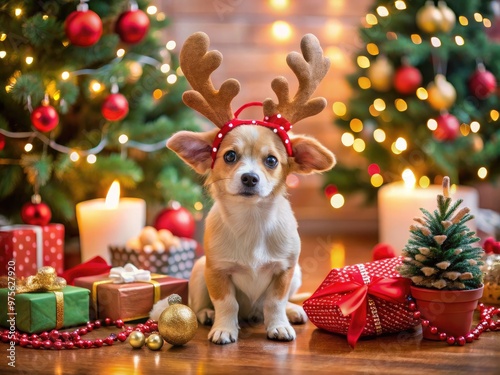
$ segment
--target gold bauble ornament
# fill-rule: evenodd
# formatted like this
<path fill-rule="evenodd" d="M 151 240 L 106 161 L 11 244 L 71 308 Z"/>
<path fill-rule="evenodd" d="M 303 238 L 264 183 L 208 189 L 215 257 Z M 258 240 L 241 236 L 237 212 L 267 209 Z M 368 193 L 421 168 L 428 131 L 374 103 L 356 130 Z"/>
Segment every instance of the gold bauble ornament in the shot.
<path fill-rule="evenodd" d="M 165 309 L 161 314 L 158 321 L 158 331 L 165 341 L 174 346 L 180 346 L 185 344 L 195 336 L 198 326 L 197 318 L 193 311 L 187 306 L 180 303 L 173 299 L 168 298 L 170 306 Z"/>
<path fill-rule="evenodd" d="M 145 340 L 145 336 L 142 332 L 138 331 L 134 331 L 130 333 L 129 338 L 129 344 L 134 348 L 140 348 L 145 344 L 146 338 Z"/>
<path fill-rule="evenodd" d="M 159 334 L 153 333 L 146 340 L 146 346 L 151 350 L 156 351 L 161 349 L 163 345 L 164 341 L 162 337 Z"/>
<path fill-rule="evenodd" d="M 418 10 L 416 17 L 416 22 L 418 27 L 423 31 L 429 34 L 433 34 L 441 30 L 441 26 L 443 23 L 443 15 L 439 9 L 435 6 L 433 1 L 427 1 L 423 7 Z"/>
<path fill-rule="evenodd" d="M 456 16 L 454 12 L 448 7 L 445 1 L 439 1 L 438 4 L 438 8 L 441 13 L 442 17 L 442 20 L 440 24 L 440 31 L 447 33 L 451 31 L 454 27 L 456 22 Z"/>
<path fill-rule="evenodd" d="M 387 57 L 383 55 L 379 55 L 375 61 L 370 66 L 367 71 L 367 75 L 371 83 L 372 88 L 378 91 L 385 92 L 391 88 L 393 79 L 394 69 Z"/>
<path fill-rule="evenodd" d="M 450 108 L 455 102 L 456 98 L 456 91 L 452 84 L 447 81 L 444 75 L 438 73 L 432 83 L 431 81 L 427 87 L 428 96 L 427 100 L 432 107 L 437 110 L 446 110 Z"/>

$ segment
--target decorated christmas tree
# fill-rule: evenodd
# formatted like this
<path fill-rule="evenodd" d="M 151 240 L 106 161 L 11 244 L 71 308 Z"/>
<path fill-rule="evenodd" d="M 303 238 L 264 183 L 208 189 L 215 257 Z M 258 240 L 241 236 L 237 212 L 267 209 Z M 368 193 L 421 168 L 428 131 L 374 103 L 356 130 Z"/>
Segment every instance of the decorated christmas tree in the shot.
<path fill-rule="evenodd" d="M 488 38 L 486 31 L 491 28 L 493 16 L 492 0 L 473 0 L 435 1 L 431 0 L 393 1 L 377 0 L 366 16 L 359 32 L 364 45 L 354 56 L 357 70 L 348 78 L 352 91 L 349 102 L 334 102 L 335 124 L 342 129 L 342 143 L 348 150 L 339 154 L 338 168 L 328 175 L 327 183 L 335 185 L 340 193 L 362 191 L 372 198 L 376 196 L 377 188 L 385 183 L 401 180 L 402 171 L 412 169 L 420 186 L 425 188 L 431 183 L 440 183 L 442 176 L 447 175 L 456 183 L 472 185 L 480 181 L 498 182 L 500 170 L 497 166 L 500 161 L 500 104 L 495 77 L 500 77 L 500 46 Z"/>
<path fill-rule="evenodd" d="M 86 199 L 104 197 L 114 179 L 120 182 L 125 195 L 144 198 L 153 207 L 162 207 L 170 200 L 176 200 L 190 208 L 200 199 L 201 189 L 193 174 L 166 148 L 165 141 L 174 132 L 181 129 L 198 129 L 191 112 L 182 103 L 181 96 L 186 87 L 185 81 L 179 73 L 174 41 L 167 41 L 162 33 L 168 22 L 166 16 L 147 0 L 80 1 L 4 2 L 0 6 L 0 124 L 0 214 L 18 223 L 23 209 L 33 209 L 32 195 L 39 197 L 52 210 L 52 220 L 75 226 L 75 204 Z"/>
<path fill-rule="evenodd" d="M 473 289 L 479 288 L 482 284 L 481 260 L 483 253 L 482 248 L 474 245 L 479 239 L 474 232 L 469 230 L 466 223 L 473 218 L 468 207 L 459 208 L 463 201 L 460 199 L 454 202 L 449 195 L 449 177 L 444 177 L 443 182 L 443 195 L 437 195 L 437 209 L 433 213 L 421 208 L 424 218 L 415 218 L 416 224 L 410 227 L 411 236 L 403 252 L 404 259 L 403 264 L 399 269 L 401 275 L 410 278 L 415 285 L 419 287 L 450 290 Z"/>

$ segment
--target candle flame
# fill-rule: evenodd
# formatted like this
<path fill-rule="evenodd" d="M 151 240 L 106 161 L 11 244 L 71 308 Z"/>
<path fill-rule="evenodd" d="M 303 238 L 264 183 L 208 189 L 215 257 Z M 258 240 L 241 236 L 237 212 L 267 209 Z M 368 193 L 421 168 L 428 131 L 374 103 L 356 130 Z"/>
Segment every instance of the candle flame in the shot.
<path fill-rule="evenodd" d="M 116 179 L 111 185 L 108 191 L 105 202 L 105 207 L 109 209 L 114 209 L 118 207 L 120 196 L 120 185 L 119 183 Z"/>
<path fill-rule="evenodd" d="M 416 183 L 416 179 L 414 173 L 409 169 L 405 169 L 402 174 L 402 177 L 406 188 L 408 189 L 412 189 L 414 188 Z"/>

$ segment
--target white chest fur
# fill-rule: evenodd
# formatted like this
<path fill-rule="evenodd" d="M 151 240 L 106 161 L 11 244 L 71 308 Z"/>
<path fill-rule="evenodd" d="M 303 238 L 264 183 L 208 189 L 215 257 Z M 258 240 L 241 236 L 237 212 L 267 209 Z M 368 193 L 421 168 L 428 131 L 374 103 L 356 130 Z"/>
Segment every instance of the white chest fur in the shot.
<path fill-rule="evenodd" d="M 207 257 L 217 261 L 211 263 L 219 272 L 223 272 L 230 277 L 240 298 L 240 310 L 244 305 L 249 309 L 259 309 L 255 304 L 259 305 L 276 275 L 296 265 L 300 250 L 300 242 L 297 231 L 297 225 L 288 201 L 284 198 L 273 207 L 257 207 L 240 212 L 229 212 L 215 205 L 207 218 L 207 223 L 211 229 L 207 244 Z"/>

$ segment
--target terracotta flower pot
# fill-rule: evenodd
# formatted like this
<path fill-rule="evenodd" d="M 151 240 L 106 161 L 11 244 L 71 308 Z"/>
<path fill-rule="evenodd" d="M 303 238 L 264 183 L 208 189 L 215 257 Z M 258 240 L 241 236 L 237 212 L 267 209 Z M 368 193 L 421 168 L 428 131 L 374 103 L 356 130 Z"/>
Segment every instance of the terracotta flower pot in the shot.
<path fill-rule="evenodd" d="M 470 332 L 474 311 L 477 307 L 478 301 L 482 296 L 484 286 L 471 290 L 439 290 L 422 288 L 411 286 L 411 293 L 416 302 L 418 309 L 420 310 L 422 319 L 431 321 L 429 327 L 422 327 L 423 337 L 432 340 L 439 340 L 439 336 L 430 332 L 430 326 L 436 326 L 439 332 L 445 332 L 447 335 L 456 337 L 463 336 Z"/>

